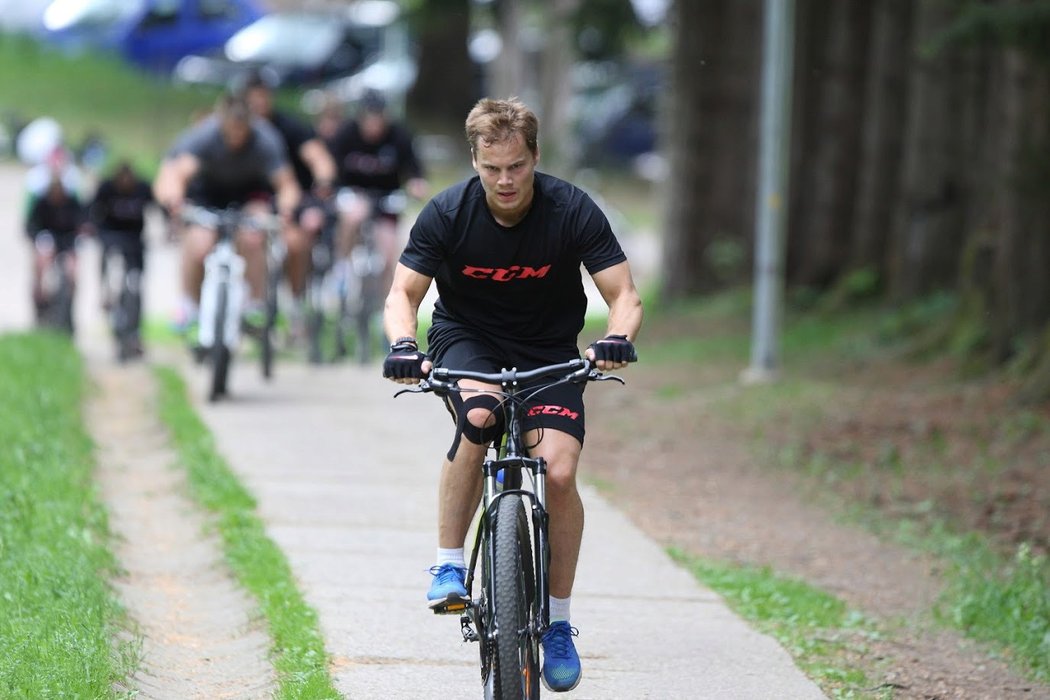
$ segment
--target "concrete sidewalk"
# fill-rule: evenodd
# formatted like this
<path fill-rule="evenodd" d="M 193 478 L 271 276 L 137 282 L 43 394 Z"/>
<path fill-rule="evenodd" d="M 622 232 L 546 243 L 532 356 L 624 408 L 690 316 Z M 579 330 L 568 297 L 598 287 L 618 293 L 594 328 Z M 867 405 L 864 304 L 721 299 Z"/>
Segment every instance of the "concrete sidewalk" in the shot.
<path fill-rule="evenodd" d="M 394 385 L 379 378 L 377 368 L 280 366 L 272 386 L 261 382 L 256 364 L 241 362 L 232 379 L 233 400 L 215 406 L 200 403 L 202 414 L 216 435 L 219 448 L 255 495 L 270 534 L 287 554 L 309 602 L 318 610 L 339 688 L 353 699 L 481 697 L 476 645 L 462 643 L 456 616 L 433 616 L 424 605 L 429 566 L 434 556 L 438 464 L 451 436 L 451 426 L 441 403 L 431 396 L 407 396 L 393 401 Z M 573 624 L 581 630 L 577 645 L 583 659 L 584 679 L 577 690 L 560 697 L 580 699 L 759 698 L 822 698 L 822 692 L 797 669 L 778 643 L 753 631 L 728 610 L 717 596 L 701 587 L 594 491 L 584 489 L 587 525 L 573 605 Z M 195 398 L 204 396 L 204 369 L 187 368 Z"/>

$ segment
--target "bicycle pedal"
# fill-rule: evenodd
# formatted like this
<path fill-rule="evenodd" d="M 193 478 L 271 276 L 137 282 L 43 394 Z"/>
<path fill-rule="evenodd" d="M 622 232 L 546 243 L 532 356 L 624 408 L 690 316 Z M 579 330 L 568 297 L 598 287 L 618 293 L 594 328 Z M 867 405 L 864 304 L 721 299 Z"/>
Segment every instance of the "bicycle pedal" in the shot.
<path fill-rule="evenodd" d="M 433 601 L 430 605 L 431 610 L 437 615 L 459 614 L 465 612 L 471 605 L 470 599 L 454 598 L 446 598 L 448 599 Z"/>

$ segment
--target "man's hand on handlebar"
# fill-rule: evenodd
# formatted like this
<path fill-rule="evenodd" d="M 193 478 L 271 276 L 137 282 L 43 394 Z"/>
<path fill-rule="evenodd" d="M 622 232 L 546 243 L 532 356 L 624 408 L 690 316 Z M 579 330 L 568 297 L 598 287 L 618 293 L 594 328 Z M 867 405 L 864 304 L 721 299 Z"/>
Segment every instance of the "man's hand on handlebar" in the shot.
<path fill-rule="evenodd" d="M 400 339 L 391 346 L 390 351 L 383 364 L 383 377 L 402 384 L 417 384 L 429 375 L 433 365 L 425 353 L 419 351 L 417 343 L 410 339 Z"/>
<path fill-rule="evenodd" d="M 623 335 L 609 335 L 591 344 L 584 353 L 586 358 L 594 362 L 598 369 L 602 371 L 621 369 L 625 367 L 630 363 L 638 361 L 635 346 Z"/>

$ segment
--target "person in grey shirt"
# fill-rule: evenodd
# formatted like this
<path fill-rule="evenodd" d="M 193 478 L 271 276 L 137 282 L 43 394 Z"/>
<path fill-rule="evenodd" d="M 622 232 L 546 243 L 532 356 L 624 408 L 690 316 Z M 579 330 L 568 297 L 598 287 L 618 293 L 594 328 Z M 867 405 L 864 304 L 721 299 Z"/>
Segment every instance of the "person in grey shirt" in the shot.
<path fill-rule="evenodd" d="M 153 185 L 155 199 L 176 219 L 187 199 L 209 208 L 241 207 L 247 214 L 270 214 L 274 203 L 283 225 L 289 224 L 302 196 L 280 136 L 272 126 L 252 116 L 243 98 L 227 95 L 220 100 L 217 110 L 181 134 L 162 163 Z M 216 231 L 192 224 L 184 232 L 182 238 L 182 272 L 183 299 L 179 325 L 186 331 L 195 323 L 204 273 L 204 259 L 215 244 Z M 243 231 L 238 237 L 238 250 L 245 260 L 250 299 L 246 314 L 248 320 L 262 310 L 266 284 L 265 237 L 258 231 Z"/>

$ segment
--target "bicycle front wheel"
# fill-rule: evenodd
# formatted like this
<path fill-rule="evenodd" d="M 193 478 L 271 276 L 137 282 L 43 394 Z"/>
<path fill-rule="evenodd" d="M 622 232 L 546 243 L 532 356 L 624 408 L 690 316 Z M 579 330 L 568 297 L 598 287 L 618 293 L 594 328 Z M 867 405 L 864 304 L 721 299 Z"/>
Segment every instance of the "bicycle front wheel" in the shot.
<path fill-rule="evenodd" d="M 533 634 L 535 607 L 535 583 L 530 534 L 523 499 L 516 495 L 507 495 L 499 500 L 493 523 L 494 553 L 493 577 L 495 642 L 492 646 L 497 697 L 503 700 L 529 700 L 539 697 L 539 646 Z"/>
<path fill-rule="evenodd" d="M 217 297 L 217 307 L 214 322 L 214 332 L 211 350 L 212 372 L 212 380 L 208 399 L 213 402 L 227 392 L 227 381 L 231 354 L 226 342 L 226 321 L 229 289 L 227 283 L 222 283 L 219 287 Z"/>

